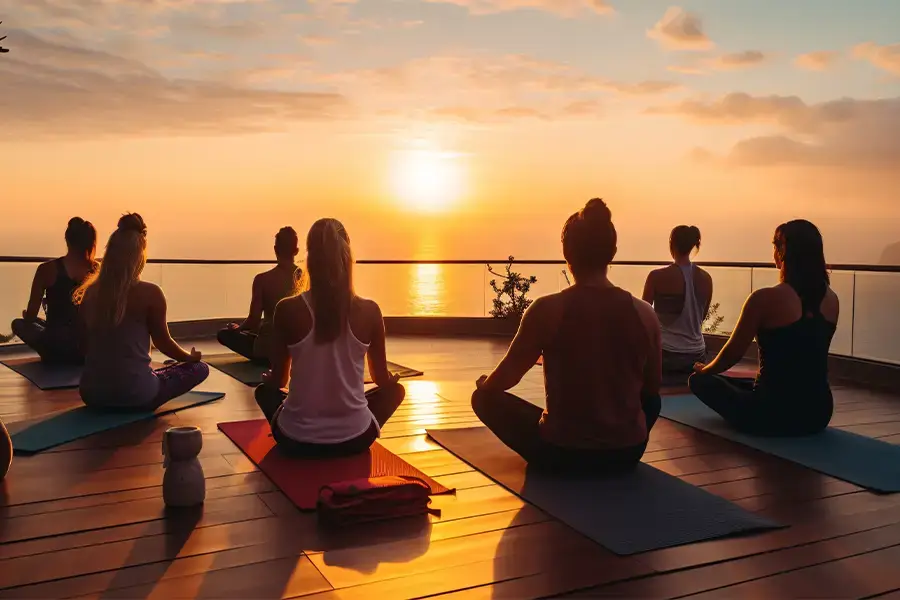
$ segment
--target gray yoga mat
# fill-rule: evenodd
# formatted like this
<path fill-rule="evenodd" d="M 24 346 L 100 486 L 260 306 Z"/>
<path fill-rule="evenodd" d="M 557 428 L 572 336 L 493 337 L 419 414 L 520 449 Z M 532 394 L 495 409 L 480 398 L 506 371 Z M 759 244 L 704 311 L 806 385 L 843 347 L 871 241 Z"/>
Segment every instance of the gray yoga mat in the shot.
<path fill-rule="evenodd" d="M 629 555 L 739 534 L 781 528 L 779 524 L 751 513 L 730 502 L 642 463 L 630 474 L 611 477 L 571 477 L 527 469 L 525 460 L 508 448 L 485 427 L 427 431 L 428 435 L 442 446 L 507 489 L 618 555 Z"/>
<path fill-rule="evenodd" d="M 268 365 L 253 362 L 242 356 L 232 353 L 227 353 L 204 357 L 205 362 L 216 369 L 249 386 L 255 386 L 262 383 L 262 374 L 268 370 Z M 388 368 L 391 373 L 397 374 L 402 378 L 423 376 L 423 372 L 419 371 L 388 361 Z M 368 367 L 366 367 L 365 382 L 372 383 L 371 377 L 368 372 Z"/>
<path fill-rule="evenodd" d="M 74 365 L 49 365 L 43 362 L 37 357 L 24 358 L 2 361 L 3 365 L 26 378 L 42 390 L 50 390 L 72 388 L 77 388 L 79 385 L 83 367 Z"/>
<path fill-rule="evenodd" d="M 108 412 L 81 406 L 30 420 L 26 423 L 11 423 L 9 427 L 15 454 L 34 454 L 62 444 L 125 425 L 153 418 L 210 402 L 225 397 L 223 393 L 192 391 L 168 402 L 154 412 Z"/>
<path fill-rule="evenodd" d="M 738 432 L 732 428 L 716 413 L 693 395 L 663 397 L 661 416 L 666 418 L 784 459 L 825 474 L 877 492 L 890 493 L 900 492 L 900 446 L 833 428 L 829 428 L 816 435 L 800 437 L 757 437 Z"/>

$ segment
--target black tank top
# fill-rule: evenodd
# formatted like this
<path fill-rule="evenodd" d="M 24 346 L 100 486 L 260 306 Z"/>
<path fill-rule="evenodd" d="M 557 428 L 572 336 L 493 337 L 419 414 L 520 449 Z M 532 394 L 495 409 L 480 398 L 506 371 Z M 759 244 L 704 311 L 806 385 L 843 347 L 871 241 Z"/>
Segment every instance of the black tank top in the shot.
<path fill-rule="evenodd" d="M 66 327 L 73 326 L 76 322 L 78 311 L 72 300 L 73 293 L 82 282 L 71 279 L 65 269 L 63 259 L 60 258 L 54 261 L 57 272 L 56 278 L 51 286 L 46 291 L 46 318 L 48 327 Z"/>
<path fill-rule="evenodd" d="M 782 399 L 787 402 L 803 404 L 808 407 L 817 406 L 831 410 L 832 398 L 828 381 L 828 355 L 831 342 L 836 330 L 836 325 L 828 321 L 820 314 L 806 316 L 787 326 L 769 329 L 760 329 L 757 335 L 759 350 L 759 371 L 757 386 L 768 395 Z"/>

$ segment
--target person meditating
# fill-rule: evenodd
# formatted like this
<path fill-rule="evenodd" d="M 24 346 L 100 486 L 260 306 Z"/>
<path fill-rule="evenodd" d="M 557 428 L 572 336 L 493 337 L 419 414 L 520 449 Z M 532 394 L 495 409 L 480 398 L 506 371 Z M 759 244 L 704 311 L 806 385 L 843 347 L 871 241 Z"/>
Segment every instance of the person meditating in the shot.
<path fill-rule="evenodd" d="M 660 413 L 660 325 L 651 306 L 611 283 L 606 274 L 617 249 L 617 233 L 605 202 L 595 198 L 567 220 L 562 232 L 563 253 L 575 283 L 561 292 L 538 298 L 524 314 L 521 325 L 504 358 L 490 375 L 480 377 L 471 402 L 476 415 L 497 437 L 534 467 L 557 470 L 602 473 L 628 471 L 639 463 L 648 443 L 648 435 Z M 542 354 L 546 394 L 546 411 L 507 392 L 518 383 Z"/>
<path fill-rule="evenodd" d="M 289 455 L 304 457 L 329 457 L 350 455 L 366 451 L 380 435 L 380 429 L 400 405 L 405 395 L 405 389 L 387 368 L 384 324 L 380 307 L 374 302 L 355 295 L 352 283 L 353 261 L 349 237 L 343 225 L 335 219 L 321 219 L 312 226 L 307 237 L 307 257 L 306 292 L 278 302 L 274 317 L 271 369 L 255 392 L 256 401 L 270 424 L 276 445 Z M 376 387 L 366 392 L 364 386 L 366 359 Z M 282 391 L 290 380 L 288 392 Z"/>
<path fill-rule="evenodd" d="M 271 336 L 272 319 L 276 306 L 280 300 L 296 293 L 302 271 L 294 262 L 299 251 L 297 234 L 292 227 L 284 227 L 276 233 L 274 249 L 277 260 L 276 266 L 270 270 L 257 275 L 253 280 L 251 304 L 247 318 L 240 324 L 232 323 L 218 332 L 217 338 L 220 344 L 243 356 L 256 362 L 267 364 L 270 352 L 269 347 Z"/>
<path fill-rule="evenodd" d="M 75 293 L 75 300 L 80 303 L 80 319 L 86 350 L 85 363 L 80 385 L 80 393 L 85 405 L 97 408 L 142 411 L 152 411 L 170 400 L 186 393 L 204 381 L 209 375 L 209 367 L 200 361 L 202 353 L 192 348 L 189 353 L 171 338 L 167 323 L 167 305 L 165 296 L 158 286 L 140 279 L 146 260 L 147 230 L 141 215 L 131 213 L 123 216 L 109 239 L 99 272 L 87 279 Z M 159 351 L 178 363 L 154 370 L 151 366 L 151 340 Z"/>
<path fill-rule="evenodd" d="M 693 226 L 679 225 L 672 230 L 669 242 L 670 252 L 674 260 L 672 265 L 652 271 L 646 278 L 642 299 L 654 307 L 662 328 L 662 370 L 664 375 L 688 375 L 693 372 L 693 364 L 706 361 L 706 346 L 702 331 L 702 324 L 709 310 L 713 294 L 713 282 L 711 276 L 704 270 L 692 264 L 691 255 L 694 250 L 699 250 L 701 239 L 700 229 Z"/>
<path fill-rule="evenodd" d="M 53 364 L 81 364 L 84 359 L 78 336 L 77 320 L 78 310 L 73 301 L 73 293 L 86 278 L 98 268 L 95 259 L 97 233 L 93 225 L 77 216 L 69 220 L 65 234 L 67 252 L 65 256 L 42 264 L 36 270 L 27 307 L 22 314 L 22 318 L 12 321 L 12 332 L 39 354 L 43 362 Z M 45 306 L 46 321 L 38 317 L 42 302 Z"/>
<path fill-rule="evenodd" d="M 754 291 L 746 301 L 734 332 L 717 357 L 708 364 L 698 363 L 689 381 L 690 390 L 704 403 L 718 413 L 735 429 L 759 436 L 802 436 L 816 433 L 828 427 L 833 411 L 833 399 L 828 380 L 828 354 L 839 316 L 839 299 L 831 288 L 824 255 L 822 235 L 813 224 L 804 220 L 795 220 L 778 226 L 774 236 L 774 261 L 781 274 L 779 285 Z M 730 378 L 721 374 L 741 360 L 755 336 L 759 352 L 759 370 L 755 380 Z"/>

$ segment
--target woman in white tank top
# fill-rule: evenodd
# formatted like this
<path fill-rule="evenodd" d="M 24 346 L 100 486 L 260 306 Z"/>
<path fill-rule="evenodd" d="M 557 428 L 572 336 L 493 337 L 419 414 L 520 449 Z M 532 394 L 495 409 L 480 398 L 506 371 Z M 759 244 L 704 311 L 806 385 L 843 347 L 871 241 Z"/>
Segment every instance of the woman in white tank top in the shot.
<path fill-rule="evenodd" d="M 702 327 L 711 302 L 713 289 L 711 275 L 691 262 L 691 255 L 694 250 L 699 250 L 701 237 L 698 227 L 681 225 L 673 229 L 670 236 L 670 251 L 674 261 L 672 265 L 651 272 L 646 281 L 642 299 L 653 306 L 660 321 L 662 338 L 662 368 L 664 374 L 687 375 L 691 373 L 696 362 L 705 362 L 706 348 Z"/>
<path fill-rule="evenodd" d="M 384 322 L 377 303 L 355 296 L 352 284 L 353 261 L 349 238 L 343 225 L 335 219 L 321 219 L 312 226 L 307 237 L 306 292 L 278 302 L 273 319 L 272 368 L 256 391 L 256 400 L 271 425 L 274 439 L 282 450 L 292 455 L 307 457 L 345 456 L 365 451 L 380 436 L 380 428 L 396 410 L 404 398 L 405 389 L 387 369 Z M 366 392 L 364 385 L 366 359 L 376 387 Z"/>

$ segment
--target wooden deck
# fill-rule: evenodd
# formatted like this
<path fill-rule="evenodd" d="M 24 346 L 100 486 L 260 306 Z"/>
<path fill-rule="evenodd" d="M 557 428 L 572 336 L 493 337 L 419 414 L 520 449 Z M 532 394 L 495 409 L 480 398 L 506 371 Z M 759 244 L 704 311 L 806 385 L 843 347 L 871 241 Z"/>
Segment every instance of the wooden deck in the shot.
<path fill-rule="evenodd" d="M 790 523 L 791 528 L 755 536 L 696 544 L 621 559 L 512 495 L 425 438 L 425 426 L 477 424 L 468 403 L 475 379 L 494 365 L 506 348 L 501 342 L 423 338 L 391 338 L 388 347 L 390 360 L 423 370 L 424 378 L 406 381 L 408 399 L 384 429 L 384 445 L 441 482 L 459 489 L 455 497 L 436 497 L 433 503 L 444 512 L 426 528 L 394 523 L 361 534 L 327 535 L 317 530 L 314 516 L 300 513 L 216 428 L 217 422 L 259 417 L 250 389 L 215 370 L 200 389 L 228 392 L 222 401 L 80 441 L 29 458 L 16 457 L 0 497 L 0 598 L 75 597 L 126 598 L 407 598 L 442 595 L 458 598 L 522 598 L 573 595 L 580 597 L 772 597 L 838 598 L 900 595 L 900 494 L 882 496 L 662 419 L 653 431 L 645 462 L 747 508 Z M 166 512 L 161 496 L 161 434 L 172 425 L 197 425 L 205 432 L 201 458 L 207 478 L 208 498 L 202 510 Z M 834 426 L 891 441 L 900 441 L 900 401 L 879 393 L 839 387 Z M 42 392 L 11 371 L 0 368 L 0 416 L 8 423 L 78 404 L 77 391 Z M 536 368 L 516 391 L 525 398 L 542 395 L 541 373 Z"/>

